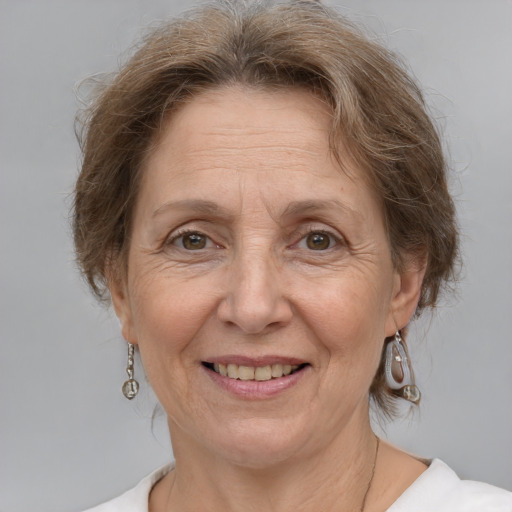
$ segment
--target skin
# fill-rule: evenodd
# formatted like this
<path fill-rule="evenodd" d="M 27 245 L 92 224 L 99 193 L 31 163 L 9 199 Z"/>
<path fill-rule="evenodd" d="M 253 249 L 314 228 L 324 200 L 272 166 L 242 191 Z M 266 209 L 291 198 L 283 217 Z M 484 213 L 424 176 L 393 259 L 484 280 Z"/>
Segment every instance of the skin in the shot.
<path fill-rule="evenodd" d="M 159 482 L 150 496 L 151 511 L 218 510 L 328 511 L 359 510 L 370 479 L 375 457 L 376 441 L 369 424 L 368 394 L 385 338 L 407 325 L 416 308 L 423 276 L 422 265 L 413 266 L 400 274 L 393 268 L 380 204 L 358 168 L 341 156 L 350 173 L 342 172 L 328 149 L 329 110 L 320 100 L 301 90 L 274 92 L 235 87 L 209 91 L 189 101 L 165 123 L 145 164 L 142 184 L 135 211 L 126 278 L 111 282 L 112 300 L 126 340 L 138 345 L 149 380 L 167 414 L 177 469 Z M 217 383 L 202 362 L 230 355 L 250 357 L 293 357 L 308 364 L 292 386 L 274 395 L 254 398 L 231 393 Z M 423 464 L 382 443 L 365 511 L 388 507 L 425 468 Z"/>

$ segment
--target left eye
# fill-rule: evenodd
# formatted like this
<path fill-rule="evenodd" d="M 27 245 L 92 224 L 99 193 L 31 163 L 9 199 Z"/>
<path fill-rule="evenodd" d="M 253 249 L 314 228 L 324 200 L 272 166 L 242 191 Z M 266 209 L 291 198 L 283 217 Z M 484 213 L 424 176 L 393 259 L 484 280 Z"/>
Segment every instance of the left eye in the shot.
<path fill-rule="evenodd" d="M 302 248 L 306 248 L 310 250 L 319 251 L 327 250 L 333 246 L 337 243 L 337 239 L 332 235 L 328 233 L 320 231 L 316 231 L 310 233 L 306 236 L 299 242 L 298 246 Z"/>
<path fill-rule="evenodd" d="M 176 237 L 172 241 L 173 245 L 176 245 L 181 248 L 191 251 L 204 249 L 212 246 L 213 242 L 205 235 L 201 233 L 197 232 L 189 232 Z"/>

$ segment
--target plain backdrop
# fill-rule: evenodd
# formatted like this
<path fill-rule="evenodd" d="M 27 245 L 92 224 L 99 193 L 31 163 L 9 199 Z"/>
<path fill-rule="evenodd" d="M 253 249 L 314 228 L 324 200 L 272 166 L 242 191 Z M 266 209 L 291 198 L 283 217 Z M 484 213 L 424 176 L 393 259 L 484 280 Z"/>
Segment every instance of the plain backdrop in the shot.
<path fill-rule="evenodd" d="M 68 224 L 69 196 L 80 160 L 73 130 L 73 117 L 79 104 L 74 88 L 83 77 L 114 70 L 142 29 L 193 4 L 184 0 L 0 0 L 0 318 L 0 512 L 45 512 L 76 511 L 121 493 L 172 456 L 163 415 L 152 417 L 156 401 L 144 381 L 140 396 L 133 402 L 126 401 L 119 390 L 125 378 L 126 348 L 112 314 L 96 305 L 76 273 Z M 512 157 L 512 63 L 512 2 L 508 0 L 352 0 L 338 3 L 349 17 L 375 31 L 376 38 L 403 55 L 421 83 L 446 140 L 453 171 L 450 181 L 457 204 L 463 235 L 464 272 L 458 293 L 412 331 L 410 346 L 423 399 L 420 412 L 382 427 L 389 440 L 424 457 L 441 457 L 463 477 L 486 481 L 512 490 Z"/>

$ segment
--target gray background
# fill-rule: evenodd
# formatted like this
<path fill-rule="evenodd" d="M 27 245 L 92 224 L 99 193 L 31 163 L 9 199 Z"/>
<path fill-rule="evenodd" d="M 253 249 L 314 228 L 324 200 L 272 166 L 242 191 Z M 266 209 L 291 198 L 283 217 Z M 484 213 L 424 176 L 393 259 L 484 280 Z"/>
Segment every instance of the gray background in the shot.
<path fill-rule="evenodd" d="M 75 271 L 68 224 L 69 193 L 80 161 L 73 133 L 73 116 L 78 105 L 73 88 L 80 79 L 95 73 L 114 70 L 120 56 L 145 26 L 191 5 L 185 0 L 138 0 L 0 0 L 0 227 L 1 231 L 0 278 L 0 512 L 54 512 L 79 510 L 119 493 L 171 456 L 163 416 L 151 420 L 155 401 L 146 385 L 135 403 L 126 401 L 119 392 L 124 378 L 125 348 L 112 315 L 95 305 Z M 462 477 L 487 481 L 512 490 L 512 256 L 511 90 L 512 2 L 508 0 L 353 1 L 340 3 L 348 15 L 372 28 L 384 42 L 405 56 L 426 90 L 428 100 L 445 134 L 454 170 L 452 181 L 464 234 L 465 275 L 457 296 L 416 327 L 411 345 L 417 375 L 424 397 L 420 412 L 384 427 L 390 440 L 420 455 L 445 459 Z"/>

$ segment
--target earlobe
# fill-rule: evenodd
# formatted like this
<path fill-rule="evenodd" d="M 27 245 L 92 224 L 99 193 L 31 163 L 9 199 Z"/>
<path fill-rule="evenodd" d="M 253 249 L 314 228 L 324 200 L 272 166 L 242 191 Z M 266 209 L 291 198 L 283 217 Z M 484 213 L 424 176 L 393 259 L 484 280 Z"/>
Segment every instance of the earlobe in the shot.
<path fill-rule="evenodd" d="M 426 258 L 416 258 L 410 262 L 404 271 L 395 275 L 395 284 L 391 304 L 390 313 L 386 327 L 386 336 L 393 336 L 396 331 L 404 328 L 411 320 L 416 310 L 421 295 L 422 285 L 426 269 Z"/>

